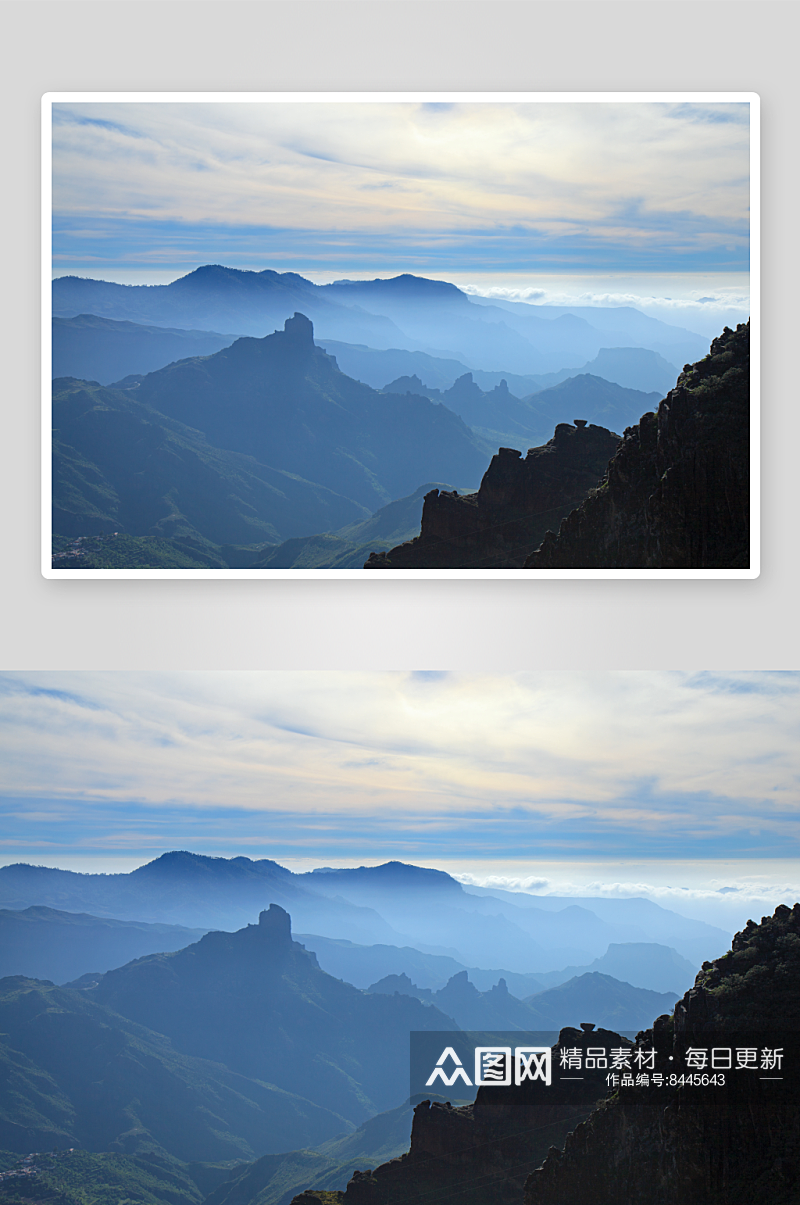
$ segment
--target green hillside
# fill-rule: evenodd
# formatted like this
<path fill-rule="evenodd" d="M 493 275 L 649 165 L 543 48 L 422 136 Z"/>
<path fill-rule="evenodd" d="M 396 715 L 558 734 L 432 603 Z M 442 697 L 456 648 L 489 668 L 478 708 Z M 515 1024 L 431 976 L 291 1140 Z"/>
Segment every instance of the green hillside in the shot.
<path fill-rule="evenodd" d="M 110 1153 L 92 1153 L 78 1149 L 62 1149 L 50 1152 L 37 1152 L 22 1158 L 14 1153 L 0 1152 L 0 1205 L 136 1205 L 199 1205 L 205 1195 L 189 1173 L 187 1165 L 163 1155 L 150 1154 L 129 1156 Z"/>
<path fill-rule="evenodd" d="M 323 1108 L 359 1124 L 378 1111 L 396 1106 L 408 1092 L 409 1032 L 459 1028 L 442 1011 L 405 996 L 370 995 L 321 971 L 313 954 L 291 939 L 289 914 L 275 904 L 260 914 L 259 923 L 232 933 L 210 932 L 196 943 L 174 953 L 150 955 L 107 973 L 89 995 L 109 1008 L 169 1037 L 184 1054 L 207 1057 L 240 1074 L 283 1087 L 288 1093 L 303 1092 Z M 308 1145 L 296 1140 L 291 1146 Z"/>
<path fill-rule="evenodd" d="M 425 483 L 407 497 L 390 503 L 376 511 L 369 519 L 346 525 L 336 531 L 291 539 L 274 548 L 268 548 L 254 563 L 254 568 L 362 568 L 371 552 L 412 539 L 419 534 L 424 497 L 431 489 L 452 490 L 452 486 L 439 483 Z M 469 493 L 471 489 L 462 489 L 460 493 Z"/>
<path fill-rule="evenodd" d="M 97 1151 L 168 1154 L 183 1160 L 247 1160 L 271 1150 L 287 1150 L 324 1141 L 348 1128 L 345 1119 L 294 1094 L 203 1059 L 177 1052 L 168 1038 L 121 1017 L 88 997 L 90 993 L 59 988 L 49 983 L 16 976 L 0 980 L 0 1147 L 22 1153 L 74 1146 Z"/>

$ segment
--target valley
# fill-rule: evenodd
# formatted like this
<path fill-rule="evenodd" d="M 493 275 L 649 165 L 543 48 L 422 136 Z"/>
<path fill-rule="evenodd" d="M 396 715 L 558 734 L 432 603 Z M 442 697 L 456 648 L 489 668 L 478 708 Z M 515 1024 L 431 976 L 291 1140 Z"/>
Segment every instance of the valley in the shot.
<path fill-rule="evenodd" d="M 165 285 L 139 287 L 66 276 L 53 281 L 53 565 L 54 570 L 153 569 L 195 572 L 402 568 L 520 568 L 597 487 L 624 433 L 657 410 L 678 379 L 680 362 L 704 356 L 709 346 L 702 337 L 624 306 L 565 308 L 476 298 L 443 281 L 414 276 L 316 285 L 296 273 L 254 272 L 209 265 Z M 542 456 L 566 429 L 605 432 L 606 445 L 579 476 L 537 494 L 532 527 L 512 500 L 500 516 L 484 504 L 498 455 Z M 450 535 L 450 517 L 423 517 L 422 500 L 438 489 L 439 509 L 454 496 L 470 536 Z M 739 567 L 747 561 L 747 532 L 732 531 L 716 568 Z M 742 449 L 735 475 L 746 473 L 747 441 L 746 417 L 732 416 Z M 704 567 L 691 553 L 675 567 Z M 500 534 L 486 545 L 483 529 Z"/>
<path fill-rule="evenodd" d="M 451 1034 L 559 1035 L 557 1046 L 617 1045 L 680 1016 L 695 1017 L 702 992 L 718 992 L 745 948 L 761 959 L 788 948 L 780 935 L 798 911 L 779 908 L 766 947 L 755 925 L 725 953 L 731 935 L 642 899 L 574 898 L 464 887 L 444 872 L 401 863 L 295 873 L 273 862 L 172 852 L 129 873 L 94 875 L 17 864 L 0 868 L 0 1015 L 5 1088 L 0 1095 L 1 1200 L 27 1200 L 31 1184 L 42 1200 L 72 1201 L 79 1184 L 92 1185 L 97 1200 L 111 1202 L 124 1182 L 135 1199 L 182 1205 L 286 1205 L 300 1192 L 304 1203 L 374 1199 L 389 1205 L 447 1191 L 459 1201 L 519 1202 L 527 1175 L 526 1201 L 548 1203 L 555 1146 L 582 1123 L 594 1127 L 598 1087 L 563 1084 L 552 1096 L 507 1108 L 503 1089 L 463 1089 L 454 1098 L 435 1092 L 409 1100 L 408 1042 L 411 1032 L 431 1031 L 437 1050 Z M 734 979 L 720 998 L 721 1017 L 747 1015 L 747 988 Z M 556 1167 L 580 1168 L 572 1153 Z M 297 935 L 286 907 L 303 920 Z"/>

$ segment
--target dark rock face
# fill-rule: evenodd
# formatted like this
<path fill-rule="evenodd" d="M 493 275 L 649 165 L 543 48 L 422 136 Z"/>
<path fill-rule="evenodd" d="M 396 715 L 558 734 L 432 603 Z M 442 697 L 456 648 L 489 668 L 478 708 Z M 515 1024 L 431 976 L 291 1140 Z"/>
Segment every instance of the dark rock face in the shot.
<path fill-rule="evenodd" d="M 737 1046 L 739 1034 L 755 1035 L 757 1045 L 772 1046 L 780 1033 L 784 1047 L 783 1080 L 763 1080 L 755 1073 L 730 1071 L 723 1086 L 639 1087 L 613 1092 L 591 1108 L 586 1083 L 559 1084 L 559 1095 L 538 1106 L 508 1104 L 509 1089 L 480 1089 L 474 1105 L 457 1108 L 425 1101 L 415 1109 L 410 1153 L 372 1170 L 355 1173 L 344 1193 L 331 1198 L 331 1205 L 427 1205 L 442 1198 L 450 1205 L 627 1205 L 796 1205 L 800 1199 L 800 1088 L 796 1071 L 800 1060 L 800 903 L 790 909 L 782 905 L 756 925 L 750 920 L 723 957 L 704 963 L 694 986 L 675 1007 L 674 1016 L 659 1016 L 652 1028 L 638 1035 L 637 1044 L 665 1055 L 688 1047 Z M 615 1045 L 621 1038 L 586 1025 L 580 1031 L 562 1029 L 559 1046 Z M 529 1169 L 523 1192 L 518 1184 Z"/>
<path fill-rule="evenodd" d="M 548 1089 L 547 1103 L 519 1103 L 518 1095 L 512 1102 L 512 1095 L 525 1089 L 480 1088 L 474 1104 L 460 1107 L 428 1100 L 416 1105 L 409 1152 L 370 1171 L 357 1171 L 337 1199 L 339 1205 L 428 1205 L 441 1199 L 449 1205 L 520 1205 L 526 1176 L 541 1163 L 552 1143 L 563 1143 L 569 1131 L 588 1116 L 598 1093 L 583 1082 Z M 584 1048 L 594 1043 L 618 1045 L 625 1040 L 608 1030 L 562 1030 L 558 1043 Z M 304 1195 L 292 1203 L 307 1205 L 308 1197 Z"/>
<path fill-rule="evenodd" d="M 582 425 L 557 424 L 553 438 L 542 447 L 532 448 L 524 459 L 517 449 L 502 448 L 495 454 L 476 494 L 460 496 L 435 490 L 425 496 L 420 536 L 385 553 L 373 553 L 364 568 L 373 569 L 408 568 L 521 568 L 529 554 L 540 545 L 544 534 L 577 506 L 597 484 L 620 443 L 620 437 L 604 428 L 577 421 Z"/>
<path fill-rule="evenodd" d="M 609 465 L 603 484 L 562 522 L 557 536 L 549 530 L 540 548 L 525 561 L 525 568 L 660 568 L 664 569 L 745 568 L 749 566 L 749 323 L 725 332 L 712 343 L 709 355 L 694 365 L 687 365 L 655 414 L 645 414 L 637 426 L 626 429 L 624 441 Z"/>
<path fill-rule="evenodd" d="M 724 1088 L 633 1089 L 624 1099 L 613 1093 L 569 1138 L 563 1151 L 553 1150 L 526 1183 L 524 1205 L 667 1205 L 793 1205 L 800 1199 L 800 1093 L 797 1080 L 798 1031 L 800 1027 L 800 903 L 791 910 L 782 905 L 758 926 L 751 921 L 733 940 L 731 951 L 712 963 L 704 963 L 696 984 L 676 1006 L 674 1018 L 662 1017 L 641 1037 L 646 1046 L 713 1045 L 713 1035 L 725 1034 L 723 1045 L 731 1045 L 736 1032 L 783 1033 L 786 1047 L 782 1081 L 761 1080 L 756 1073 L 728 1073 Z M 662 1092 L 655 1104 L 648 1094 Z"/>

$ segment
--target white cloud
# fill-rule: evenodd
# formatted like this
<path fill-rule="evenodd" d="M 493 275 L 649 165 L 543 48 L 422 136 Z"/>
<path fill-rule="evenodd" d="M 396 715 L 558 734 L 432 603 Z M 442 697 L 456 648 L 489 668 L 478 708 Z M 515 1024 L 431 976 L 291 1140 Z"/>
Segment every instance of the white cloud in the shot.
<path fill-rule="evenodd" d="M 418 676 L 396 673 L 10 673 L 0 678 L 0 739 L 6 796 L 97 801 L 138 800 L 145 804 L 384 817 L 387 824 L 454 823 L 479 814 L 522 824 L 526 817 L 556 825 L 577 820 L 652 834 L 724 837 L 756 827 L 772 840 L 796 840 L 800 767 L 800 681 L 795 674 L 566 673 Z"/>
<path fill-rule="evenodd" d="M 543 896 L 614 899 L 646 898 L 668 910 L 734 931 L 743 927 L 748 919 L 758 920 L 764 915 L 772 914 L 779 903 L 791 906 L 800 899 L 800 865 L 787 867 L 785 859 L 771 868 L 768 860 L 754 860 L 749 866 L 740 859 L 732 869 L 709 860 L 703 863 L 667 861 L 638 867 L 645 875 L 633 873 L 628 877 L 614 877 L 622 868 L 611 865 L 605 876 L 596 862 L 584 874 L 579 863 L 559 867 L 549 877 L 521 874 L 483 873 L 476 868 L 468 872 L 450 871 L 465 887 L 473 886 Z M 520 902 L 535 906 L 535 901 L 522 894 Z"/>
<path fill-rule="evenodd" d="M 704 121 L 681 106 L 665 104 L 459 104 L 441 107 L 415 104 L 296 104 L 118 103 L 58 104 L 54 140 L 54 194 L 56 212 L 209 223 L 351 230 L 427 230 L 524 227 L 559 236 L 591 233 L 646 242 L 662 239 L 665 214 L 681 220 L 692 214 L 703 217 L 701 240 L 721 245 L 731 241 L 730 225 L 746 223 L 748 199 L 748 131 L 745 106 L 703 106 L 697 111 L 707 116 L 723 109 L 734 121 Z"/>
<path fill-rule="evenodd" d="M 738 282 L 731 286 L 720 285 L 719 276 L 713 286 L 693 287 L 692 275 L 688 273 L 682 281 L 673 283 L 676 295 L 650 294 L 630 289 L 603 288 L 601 282 L 587 288 L 583 281 L 572 287 L 565 281 L 543 287 L 539 285 L 474 284 L 469 282 L 458 285 L 469 295 L 502 300 L 559 307 L 633 307 L 652 317 L 676 326 L 683 326 L 713 337 L 720 333 L 724 325 L 734 326 L 750 317 L 750 293 Z"/>

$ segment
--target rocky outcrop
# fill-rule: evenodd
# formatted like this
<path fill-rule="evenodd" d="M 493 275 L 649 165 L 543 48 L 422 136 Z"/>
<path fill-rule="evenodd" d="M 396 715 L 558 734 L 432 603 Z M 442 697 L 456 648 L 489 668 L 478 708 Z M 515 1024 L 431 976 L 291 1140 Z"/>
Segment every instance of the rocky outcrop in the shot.
<path fill-rule="evenodd" d="M 589 1082 L 560 1083 L 545 1103 L 511 1104 L 511 1094 L 522 1089 L 480 1088 L 474 1105 L 459 1108 L 424 1101 L 416 1107 L 409 1153 L 369 1171 L 356 1172 L 344 1192 L 328 1199 L 331 1205 L 426 1205 L 441 1198 L 451 1205 L 623 1205 L 798 1205 L 800 1190 L 800 903 L 790 909 L 782 905 L 756 925 L 750 920 L 724 956 L 703 965 L 694 985 L 677 1004 L 672 1016 L 664 1015 L 637 1037 L 637 1047 L 658 1052 L 659 1065 L 669 1065 L 671 1052 L 680 1071 L 688 1048 L 756 1048 L 762 1063 L 764 1050 L 782 1053 L 776 1069 L 726 1071 L 724 1085 L 644 1084 L 614 1090 L 592 1106 Z M 583 1031 L 561 1029 L 558 1046 L 620 1045 L 620 1036 L 585 1025 Z"/>
<path fill-rule="evenodd" d="M 111 534 L 181 542 L 174 548 L 115 548 L 117 567 L 136 567 L 141 561 L 198 550 L 225 561 L 259 545 L 271 546 L 363 521 L 394 499 L 406 498 L 424 482 L 477 482 L 489 461 L 487 445 L 445 406 L 422 397 L 382 394 L 340 372 L 334 359 L 314 344 L 312 321 L 299 312 L 284 322 L 284 329 L 261 338 L 242 337 L 214 355 L 182 359 L 144 376 L 129 378 L 112 388 L 68 378 L 53 382 L 53 534 L 72 538 Z M 258 556 L 253 550 L 237 563 L 250 565 Z"/>
<path fill-rule="evenodd" d="M 576 419 L 574 424 L 558 424 L 552 439 L 544 446 L 530 449 L 524 459 L 517 449 L 503 448 L 494 456 L 477 493 L 463 496 L 435 490 L 425 496 L 420 536 L 385 553 L 373 553 L 365 565 L 366 569 L 422 568 L 522 568 L 527 556 L 540 545 L 544 534 L 568 514 L 597 486 L 622 437 L 602 428 Z"/>
<path fill-rule="evenodd" d="M 562 1144 L 578 1122 L 586 1118 L 598 1096 L 597 1088 L 582 1081 L 550 1087 L 545 1101 L 534 1091 L 527 1095 L 525 1089 L 480 1088 L 474 1104 L 458 1107 L 424 1099 L 415 1109 L 409 1153 L 369 1170 L 355 1172 L 337 1205 L 429 1205 L 443 1198 L 450 1205 L 521 1205 L 525 1177 L 542 1162 L 552 1143 Z M 583 1048 L 594 1044 L 619 1046 L 624 1040 L 617 1034 L 588 1025 L 581 1030 L 562 1029 L 558 1044 Z M 307 1193 L 294 1200 L 293 1205 L 309 1205 Z"/>
<path fill-rule="evenodd" d="M 645 1045 L 668 1050 L 738 1046 L 737 1035 L 747 1035 L 756 1050 L 783 1048 L 780 1069 L 727 1071 L 725 1086 L 636 1087 L 610 1096 L 567 1140 L 564 1151 L 553 1150 L 525 1184 L 525 1205 L 667 1205 L 795 1205 L 800 1199 L 800 1093 L 798 1082 L 800 1011 L 800 903 L 792 909 L 782 906 L 758 925 L 751 922 L 734 938 L 731 950 L 713 963 L 705 963 L 694 986 L 675 1007 L 674 1018 L 662 1017 L 638 1039 Z"/>
<path fill-rule="evenodd" d="M 545 1019 L 527 1004 L 510 993 L 504 977 L 488 991 L 480 992 L 469 979 L 469 971 L 463 970 L 452 976 L 444 987 L 435 992 L 417 987 L 406 974 L 389 974 L 366 990 L 374 993 L 410 995 L 435 1006 L 454 1019 L 460 1028 L 467 1030 L 496 1030 L 500 1031 L 549 1029 L 554 1028 L 551 1018 Z"/>
<path fill-rule="evenodd" d="M 403 1099 L 408 1081 L 408 1036 L 411 1031 L 458 1028 L 448 1015 L 411 997 L 368 994 L 321 971 L 314 954 L 292 939 L 289 913 L 273 902 L 260 913 L 259 921 L 235 932 L 211 931 L 195 943 L 173 953 L 149 955 L 106 973 L 95 988 L 81 995 L 170 1039 L 176 1052 L 222 1064 L 235 1073 L 269 1084 L 291 1094 L 302 1084 L 305 1098 L 338 1118 L 358 1123 Z M 283 1146 L 284 1151 L 301 1145 L 302 1140 Z M 327 1129 L 320 1142 L 338 1131 Z M 265 1141 L 259 1153 L 270 1150 Z"/>
<path fill-rule="evenodd" d="M 749 564 L 749 435 L 750 413 L 748 322 L 714 340 L 708 356 L 693 365 L 687 365 L 655 414 L 645 414 L 637 426 L 626 429 L 624 441 L 609 465 L 603 483 L 561 524 L 557 535 L 549 530 L 540 548 L 525 561 L 526 569 L 634 568 L 685 569 L 747 568 Z"/>

